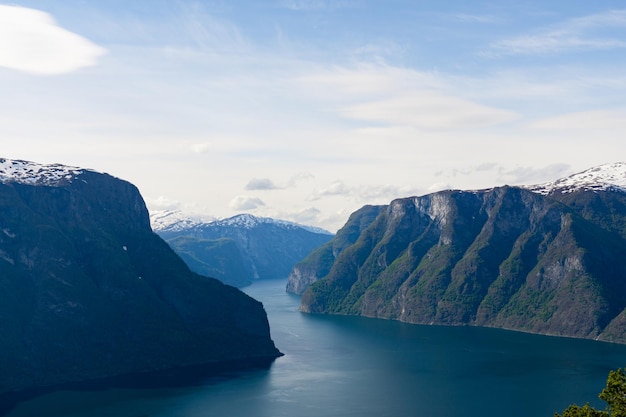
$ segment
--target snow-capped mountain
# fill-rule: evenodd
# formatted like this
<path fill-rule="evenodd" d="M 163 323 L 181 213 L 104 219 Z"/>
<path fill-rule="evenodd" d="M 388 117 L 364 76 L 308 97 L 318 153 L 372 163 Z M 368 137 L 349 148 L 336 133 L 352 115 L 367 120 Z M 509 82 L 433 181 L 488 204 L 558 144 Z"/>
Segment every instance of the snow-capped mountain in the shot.
<path fill-rule="evenodd" d="M 294 264 L 316 248 L 331 239 L 334 235 L 323 229 L 301 225 L 291 222 L 242 214 L 229 218 L 207 222 L 178 212 L 156 212 L 151 215 L 153 230 L 161 236 L 175 250 L 193 271 L 217 278 L 228 284 L 240 287 L 249 284 L 255 279 L 286 278 Z"/>
<path fill-rule="evenodd" d="M 304 225 L 293 222 L 265 217 L 259 217 L 246 213 L 223 219 L 218 219 L 207 215 L 187 214 L 179 210 L 152 211 L 150 217 L 153 230 L 158 233 L 173 232 L 179 232 L 190 229 L 207 226 L 214 227 L 228 227 L 246 229 L 252 229 L 262 225 L 272 225 L 287 229 L 303 229 L 312 233 L 332 235 L 329 231 L 318 227 Z"/>
<path fill-rule="evenodd" d="M 168 230 L 169 231 L 181 231 L 215 221 L 215 218 L 207 215 L 196 215 L 186 214 L 179 210 L 164 210 L 160 211 L 154 211 L 150 212 L 150 219 L 151 225 L 154 231 L 157 232 Z"/>
<path fill-rule="evenodd" d="M 80 168 L 56 164 L 42 164 L 20 160 L 15 160 L 0 158 L 0 182 L 4 183 L 13 182 L 21 183 L 31 185 L 35 185 L 58 186 L 70 182 L 80 174 L 87 170 Z"/>
<path fill-rule="evenodd" d="M 545 195 L 557 193 L 569 193 L 582 190 L 595 191 L 617 190 L 626 192 L 626 163 L 622 162 L 600 165 L 552 182 L 524 187 L 534 192 Z"/>
<path fill-rule="evenodd" d="M 216 220 L 210 223 L 214 226 L 225 227 L 225 226 L 246 228 L 248 229 L 256 227 L 263 224 L 271 224 L 288 229 L 295 229 L 297 228 L 306 230 L 313 233 L 331 235 L 331 233 L 324 229 L 316 227 L 303 225 L 293 222 L 264 217 L 258 217 L 247 213 L 245 214 L 240 214 L 226 219 Z"/>

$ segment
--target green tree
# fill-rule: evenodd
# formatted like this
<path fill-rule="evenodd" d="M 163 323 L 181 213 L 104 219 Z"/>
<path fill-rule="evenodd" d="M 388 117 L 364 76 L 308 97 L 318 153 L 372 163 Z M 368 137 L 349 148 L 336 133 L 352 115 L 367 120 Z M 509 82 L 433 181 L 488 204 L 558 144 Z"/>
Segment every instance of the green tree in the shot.
<path fill-rule="evenodd" d="M 607 417 L 609 414 L 605 411 L 601 411 L 597 410 L 591 407 L 588 403 L 581 407 L 577 405 L 571 405 L 566 409 L 564 411 L 562 415 L 555 412 L 555 417 Z"/>
<path fill-rule="evenodd" d="M 571 405 L 561 414 L 555 413 L 554 417 L 626 417 L 626 373 L 621 368 L 614 371 L 610 371 L 607 381 L 606 386 L 599 395 L 599 398 L 607 403 L 607 411 L 596 410 L 587 403 L 585 406 Z"/>
<path fill-rule="evenodd" d="M 621 369 L 610 371 L 606 386 L 602 391 L 598 397 L 607 403 L 610 417 L 626 417 L 626 373 Z"/>

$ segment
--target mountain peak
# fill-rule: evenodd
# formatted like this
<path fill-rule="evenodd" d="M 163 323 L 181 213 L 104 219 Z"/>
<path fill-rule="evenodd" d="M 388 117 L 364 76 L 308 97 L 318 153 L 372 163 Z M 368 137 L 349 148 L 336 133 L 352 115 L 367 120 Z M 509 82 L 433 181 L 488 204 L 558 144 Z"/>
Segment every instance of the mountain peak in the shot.
<path fill-rule="evenodd" d="M 164 230 L 175 231 L 180 231 L 202 225 L 214 221 L 215 217 L 200 215 L 191 215 L 183 213 L 181 210 L 163 210 L 159 211 L 150 212 L 150 220 L 152 228 L 155 232 Z"/>
<path fill-rule="evenodd" d="M 284 220 L 279 220 L 266 217 L 258 217 L 248 213 L 239 214 L 229 218 L 214 221 L 211 225 L 218 226 L 231 226 L 244 228 L 248 229 L 256 227 L 263 224 L 272 224 L 287 229 L 294 229 L 299 228 L 313 233 L 330 235 L 333 234 L 321 228 L 303 225 L 301 224 Z"/>
<path fill-rule="evenodd" d="M 5 183 L 10 183 L 12 182 L 31 185 L 60 186 L 64 185 L 70 182 L 86 170 L 81 168 L 68 166 L 59 164 L 42 164 L 20 160 L 15 160 L 0 158 L 0 182 Z"/>
<path fill-rule="evenodd" d="M 312 226 L 308 226 L 297 223 L 284 220 L 279 220 L 267 217 L 258 217 L 248 213 L 239 214 L 225 219 L 217 219 L 213 217 L 205 215 L 196 215 L 185 213 L 179 210 L 151 211 L 150 218 L 152 227 L 155 232 L 178 232 L 203 226 L 220 227 L 228 227 L 244 229 L 252 229 L 264 224 L 273 225 L 287 229 L 303 229 L 310 232 L 318 234 L 332 235 L 333 234 L 324 229 Z"/>
<path fill-rule="evenodd" d="M 557 193 L 563 194 L 583 190 L 597 191 L 616 190 L 626 192 L 626 163 L 622 162 L 613 163 L 600 165 L 555 181 L 542 184 L 527 186 L 523 187 L 535 192 L 545 195 Z"/>

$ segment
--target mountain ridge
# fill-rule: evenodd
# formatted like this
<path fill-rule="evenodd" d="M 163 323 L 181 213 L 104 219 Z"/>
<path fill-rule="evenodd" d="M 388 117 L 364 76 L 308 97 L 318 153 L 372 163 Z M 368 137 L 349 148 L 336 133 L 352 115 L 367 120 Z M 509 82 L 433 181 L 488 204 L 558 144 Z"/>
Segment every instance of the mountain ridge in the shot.
<path fill-rule="evenodd" d="M 357 237 L 331 256 L 305 259 L 295 266 L 286 289 L 304 289 L 301 307 L 302 312 L 362 315 L 424 324 L 475 325 L 507 328 L 538 333 L 626 342 L 626 261 L 621 259 L 626 248 L 626 194 L 619 184 L 594 184 L 595 179 L 608 177 L 621 181 L 626 175 L 626 164 L 608 164 L 573 176 L 576 181 L 556 181 L 549 187 L 497 187 L 477 191 L 449 190 L 416 197 L 396 199 L 363 224 Z M 297 286 L 302 277 L 309 278 L 309 286 Z M 346 234 L 342 228 L 336 235 L 336 239 Z M 347 221 L 345 228 L 354 227 Z"/>
<path fill-rule="evenodd" d="M 213 226 L 222 227 L 229 226 L 247 228 L 252 228 L 262 224 L 272 224 L 286 228 L 300 228 L 314 233 L 332 235 L 332 233 L 320 227 L 311 226 L 285 220 L 277 219 L 266 217 L 260 217 L 247 213 L 242 213 L 226 218 L 218 219 L 209 215 L 191 214 L 186 214 L 180 210 L 151 211 L 151 223 L 154 231 L 158 233 L 160 232 L 179 231 L 206 226 Z"/>

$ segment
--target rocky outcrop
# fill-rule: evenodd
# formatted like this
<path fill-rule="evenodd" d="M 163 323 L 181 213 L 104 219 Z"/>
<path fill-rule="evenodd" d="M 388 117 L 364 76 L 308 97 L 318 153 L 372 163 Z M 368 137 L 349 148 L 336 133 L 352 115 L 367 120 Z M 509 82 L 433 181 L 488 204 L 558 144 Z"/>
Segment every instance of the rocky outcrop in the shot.
<path fill-rule="evenodd" d="M 270 360 L 280 355 L 270 338 L 268 321 L 261 303 L 216 280 L 193 273 L 162 239 L 152 232 L 146 207 L 138 191 L 132 184 L 101 173 L 62 166 L 44 166 L 21 161 L 0 160 L 0 324 L 2 331 L 0 342 L 0 393 L 77 381 L 211 363 L 250 360 Z"/>
<path fill-rule="evenodd" d="M 380 212 L 367 228 L 335 258 L 327 272 L 304 293 L 301 308 L 304 312 L 360 315 L 398 320 L 411 323 L 491 326 L 547 334 L 626 342 L 624 331 L 626 300 L 626 241 L 623 228 L 626 211 L 618 211 L 626 202 L 626 193 L 619 189 L 569 191 L 565 193 L 543 194 L 516 187 L 501 187 L 480 191 L 445 191 L 423 196 L 395 200 Z"/>

